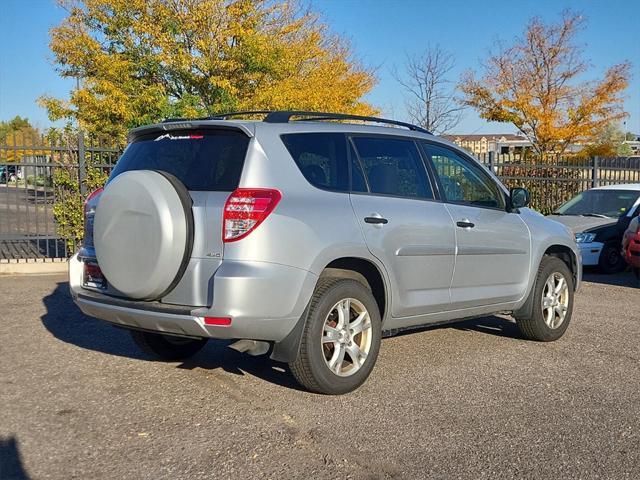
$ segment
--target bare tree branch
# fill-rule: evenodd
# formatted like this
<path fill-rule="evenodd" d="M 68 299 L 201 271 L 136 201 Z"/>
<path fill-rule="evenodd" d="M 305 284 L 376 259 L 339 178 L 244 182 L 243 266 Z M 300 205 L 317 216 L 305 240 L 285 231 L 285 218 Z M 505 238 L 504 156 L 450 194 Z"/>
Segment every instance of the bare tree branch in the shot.
<path fill-rule="evenodd" d="M 428 47 L 422 55 L 407 55 L 404 66 L 404 70 L 401 75 L 395 67 L 391 73 L 399 84 L 403 86 L 407 94 L 406 103 L 407 112 L 411 121 L 432 132 L 442 134 L 450 131 L 458 125 L 462 118 L 464 107 L 459 104 L 455 96 L 455 84 L 448 77 L 455 65 L 453 56 L 438 45 Z"/>

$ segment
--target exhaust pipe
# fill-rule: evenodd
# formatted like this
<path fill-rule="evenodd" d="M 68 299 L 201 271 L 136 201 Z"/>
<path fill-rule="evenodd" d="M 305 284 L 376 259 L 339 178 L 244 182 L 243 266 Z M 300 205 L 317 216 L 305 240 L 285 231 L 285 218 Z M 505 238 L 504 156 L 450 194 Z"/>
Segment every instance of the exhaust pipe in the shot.
<path fill-rule="evenodd" d="M 267 353 L 269 349 L 270 345 L 268 342 L 252 340 L 244 339 L 235 342 L 228 346 L 231 348 L 239 352 L 244 353 L 248 353 L 249 355 L 256 356 L 262 355 Z"/>

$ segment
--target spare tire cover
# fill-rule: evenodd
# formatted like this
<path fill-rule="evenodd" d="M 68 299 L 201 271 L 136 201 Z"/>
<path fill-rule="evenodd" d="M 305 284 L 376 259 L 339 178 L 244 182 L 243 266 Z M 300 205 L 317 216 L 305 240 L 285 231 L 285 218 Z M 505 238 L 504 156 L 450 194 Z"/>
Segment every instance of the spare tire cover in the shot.
<path fill-rule="evenodd" d="M 143 300 L 153 300 L 163 296 L 173 289 L 183 275 L 190 256 L 193 242 L 193 220 L 190 197 L 186 188 L 177 178 L 165 172 L 145 170 L 123 172 L 107 184 L 99 200 L 94 219 L 94 243 L 98 264 L 110 285 L 128 297 Z"/>

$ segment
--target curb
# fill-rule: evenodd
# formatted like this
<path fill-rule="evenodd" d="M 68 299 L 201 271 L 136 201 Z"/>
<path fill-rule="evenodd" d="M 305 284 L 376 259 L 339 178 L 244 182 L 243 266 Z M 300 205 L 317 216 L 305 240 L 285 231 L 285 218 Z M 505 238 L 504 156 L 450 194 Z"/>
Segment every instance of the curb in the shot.
<path fill-rule="evenodd" d="M 3 263 L 0 263 L 0 275 L 30 275 L 53 274 L 68 273 L 68 261 L 44 262 L 40 262 Z"/>

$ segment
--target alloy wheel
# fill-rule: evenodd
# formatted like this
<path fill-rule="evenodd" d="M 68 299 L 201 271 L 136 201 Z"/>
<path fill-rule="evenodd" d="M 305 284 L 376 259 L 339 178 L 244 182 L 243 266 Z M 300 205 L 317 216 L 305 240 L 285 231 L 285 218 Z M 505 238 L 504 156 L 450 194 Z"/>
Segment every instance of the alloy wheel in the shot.
<path fill-rule="evenodd" d="M 322 346 L 325 363 L 334 374 L 344 377 L 352 375 L 359 371 L 366 361 L 371 349 L 372 342 L 371 321 L 370 315 L 364 305 L 359 300 L 352 298 L 345 298 L 336 303 L 331 309 L 324 322 L 322 338 Z"/>
<path fill-rule="evenodd" d="M 542 294 L 542 309 L 544 321 L 549 328 L 553 329 L 557 329 L 565 320 L 569 304 L 569 291 L 568 284 L 564 276 L 558 272 L 553 272 L 547 279 Z"/>

